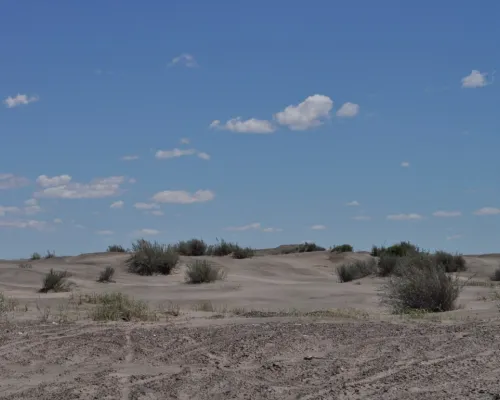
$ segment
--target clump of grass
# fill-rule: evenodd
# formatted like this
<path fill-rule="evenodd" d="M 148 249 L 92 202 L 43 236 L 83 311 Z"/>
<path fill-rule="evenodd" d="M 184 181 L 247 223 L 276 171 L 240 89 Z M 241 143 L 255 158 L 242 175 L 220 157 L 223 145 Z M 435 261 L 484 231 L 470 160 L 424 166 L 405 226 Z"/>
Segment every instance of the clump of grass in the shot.
<path fill-rule="evenodd" d="M 115 272 L 115 270 L 113 267 L 109 266 L 107 266 L 100 274 L 97 280 L 97 281 L 102 283 L 107 282 L 112 282 L 112 278 Z"/>
<path fill-rule="evenodd" d="M 238 244 L 230 242 L 228 242 L 223 239 L 217 239 L 217 244 L 213 245 L 207 247 L 206 253 L 207 255 L 216 256 L 226 256 L 231 254 L 236 250 L 240 248 Z"/>
<path fill-rule="evenodd" d="M 393 255 L 383 254 L 380 258 L 378 264 L 378 275 L 384 277 L 391 275 L 395 272 L 397 265 L 398 267 L 398 262 L 400 261 L 400 257 L 398 257 Z"/>
<path fill-rule="evenodd" d="M 344 244 L 340 245 L 334 246 L 330 248 L 330 252 L 335 253 L 353 252 L 353 246 L 349 244 Z"/>
<path fill-rule="evenodd" d="M 15 311 L 16 307 L 19 305 L 19 301 L 16 299 L 10 297 L 6 297 L 1 291 L 0 294 L 0 315 L 9 312 Z"/>
<path fill-rule="evenodd" d="M 367 261 L 357 261 L 353 263 L 349 264 L 344 264 L 339 266 L 336 271 L 340 282 L 348 282 L 368 276 L 372 274 L 376 271 L 377 266 L 376 261 L 372 259 Z"/>
<path fill-rule="evenodd" d="M 42 287 L 38 292 L 45 293 L 50 291 L 57 292 L 63 292 L 69 290 L 70 285 L 67 279 L 70 275 L 67 271 L 56 271 L 52 268 L 49 273 L 47 273 L 43 279 L 42 283 Z"/>
<path fill-rule="evenodd" d="M 251 248 L 249 247 L 241 248 L 243 247 L 238 247 L 233 250 L 232 257 L 235 259 L 240 259 L 251 258 L 255 255 L 255 251 Z"/>
<path fill-rule="evenodd" d="M 21 263 L 17 266 L 20 268 L 25 269 L 31 269 L 32 267 L 33 266 L 29 263 Z"/>
<path fill-rule="evenodd" d="M 209 283 L 213 282 L 217 280 L 222 280 L 225 278 L 225 274 L 224 270 L 220 267 L 206 260 L 196 260 L 186 266 L 187 268 L 185 274 L 185 278 L 187 283 L 196 284 L 205 283 Z"/>
<path fill-rule="evenodd" d="M 443 265 L 447 273 L 448 272 L 459 272 L 467 270 L 465 260 L 462 255 L 458 254 L 453 255 L 453 254 L 442 251 L 437 251 L 434 255 L 437 263 Z"/>
<path fill-rule="evenodd" d="M 114 244 L 116 245 L 112 245 L 108 246 L 107 251 L 108 252 L 118 252 L 122 253 L 127 251 L 126 250 L 123 246 Z"/>
<path fill-rule="evenodd" d="M 42 258 L 40 254 L 38 252 L 34 252 L 34 254 L 33 252 L 30 258 L 32 260 L 40 260 Z"/>
<path fill-rule="evenodd" d="M 195 238 L 187 241 L 180 241 L 174 246 L 176 250 L 180 255 L 187 256 L 202 256 L 207 252 L 208 246 L 203 240 Z"/>
<path fill-rule="evenodd" d="M 163 245 L 157 242 L 152 242 L 142 239 L 138 239 L 132 246 L 133 253 L 126 261 L 129 272 L 141 275 L 147 275 L 162 274 L 166 275 L 170 274 L 177 264 L 179 260 L 179 255 L 172 246 Z"/>
<path fill-rule="evenodd" d="M 398 275 L 392 276 L 384 287 L 381 293 L 382 302 L 390 307 L 394 313 L 403 313 L 413 310 L 424 310 L 427 312 L 440 312 L 449 311 L 455 309 L 455 303 L 463 286 L 458 277 L 452 277 L 446 274 L 445 268 L 437 262 L 436 258 L 428 255 L 418 255 L 407 258 L 405 267 L 398 269 Z"/>
<path fill-rule="evenodd" d="M 48 251 L 47 252 L 45 256 L 43 257 L 46 259 L 48 259 L 56 257 L 55 251 L 46 250 Z"/>
<path fill-rule="evenodd" d="M 157 320 L 157 316 L 156 313 L 150 311 L 147 303 L 132 298 L 119 292 L 114 292 L 112 293 L 107 293 L 94 296 L 91 300 L 96 306 L 90 313 L 90 317 L 95 321 L 117 321 L 121 320 L 126 321 L 130 321 L 134 320 L 145 321 Z"/>
<path fill-rule="evenodd" d="M 500 267 L 498 267 L 490 277 L 490 280 L 493 281 L 500 281 Z"/>

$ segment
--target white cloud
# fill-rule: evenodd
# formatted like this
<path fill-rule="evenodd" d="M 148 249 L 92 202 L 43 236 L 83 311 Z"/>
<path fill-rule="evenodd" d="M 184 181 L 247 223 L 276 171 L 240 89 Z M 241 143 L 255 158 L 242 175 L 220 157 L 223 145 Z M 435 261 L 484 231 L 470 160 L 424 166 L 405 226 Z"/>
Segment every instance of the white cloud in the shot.
<path fill-rule="evenodd" d="M 86 229 L 84 228 L 86 227 L 81 224 L 75 224 L 75 226 L 74 224 L 75 228 L 80 229 Z"/>
<path fill-rule="evenodd" d="M 204 202 L 213 200 L 215 198 L 215 194 L 209 190 L 199 190 L 193 193 L 190 193 L 186 191 L 170 191 L 166 190 L 158 193 L 153 196 L 152 200 L 159 203 L 167 203 L 190 204 L 200 202 Z"/>
<path fill-rule="evenodd" d="M 38 205 L 38 200 L 33 198 L 29 199 L 24 202 L 25 204 L 25 205 L 29 206 L 33 206 Z"/>
<path fill-rule="evenodd" d="M 155 210 L 150 212 L 152 213 L 150 214 L 157 216 L 163 216 L 164 214 L 164 212 L 160 210 Z"/>
<path fill-rule="evenodd" d="M 113 235 L 114 233 L 113 231 L 109 230 L 100 230 L 96 232 L 99 235 Z"/>
<path fill-rule="evenodd" d="M 127 155 L 122 157 L 122 160 L 127 161 L 131 161 L 139 159 L 139 156 L 137 155 Z"/>
<path fill-rule="evenodd" d="M 356 116 L 359 112 L 360 108 L 358 104 L 351 103 L 349 102 L 345 102 L 337 112 L 336 115 L 339 117 L 352 117 Z"/>
<path fill-rule="evenodd" d="M 358 201 L 354 200 L 345 204 L 348 206 L 358 206 L 361 204 Z"/>
<path fill-rule="evenodd" d="M 253 118 L 246 120 L 242 120 L 240 116 L 229 120 L 223 124 L 218 120 L 214 120 L 209 127 L 221 129 L 239 133 L 249 133 L 264 134 L 273 133 L 276 128 L 272 124 L 272 123 L 266 120 L 261 120 Z"/>
<path fill-rule="evenodd" d="M 180 141 L 181 144 L 188 144 L 190 143 L 190 139 L 188 138 L 181 138 Z"/>
<path fill-rule="evenodd" d="M 159 205 L 154 203 L 150 203 L 138 202 L 140 203 L 135 203 L 134 206 L 137 209 L 144 210 L 159 209 Z"/>
<path fill-rule="evenodd" d="M 392 220 L 402 221 L 403 220 L 419 220 L 423 218 L 421 215 L 415 213 L 412 213 L 408 214 L 397 214 L 389 215 L 388 214 L 387 219 Z"/>
<path fill-rule="evenodd" d="M 210 160 L 211 156 L 208 154 L 204 152 L 200 152 L 196 155 L 200 158 L 204 160 Z"/>
<path fill-rule="evenodd" d="M 42 211 L 42 208 L 38 205 L 34 205 L 32 206 L 28 206 L 23 209 L 23 210 L 26 215 L 31 215 L 36 214 Z"/>
<path fill-rule="evenodd" d="M 137 181 L 135 178 L 131 178 L 127 181 L 131 184 L 135 184 Z"/>
<path fill-rule="evenodd" d="M 355 220 L 362 221 L 366 221 L 371 220 L 371 217 L 367 216 L 359 215 L 361 216 L 356 216 L 352 218 Z"/>
<path fill-rule="evenodd" d="M 278 232 L 282 232 L 283 230 L 284 229 L 280 228 L 266 227 L 268 228 L 263 228 L 262 231 L 264 232 L 271 233 Z"/>
<path fill-rule="evenodd" d="M 318 126 L 322 124 L 322 120 L 328 118 L 333 107 L 333 101 L 327 96 L 316 94 L 306 98 L 304 101 L 297 105 L 290 105 L 282 111 L 275 114 L 274 117 L 279 124 L 288 126 L 291 130 L 303 130 Z"/>
<path fill-rule="evenodd" d="M 189 68 L 192 68 L 197 67 L 197 63 L 195 59 L 192 55 L 187 53 L 183 53 L 183 54 L 173 58 L 169 65 L 169 66 L 173 66 L 177 64 L 181 64 Z"/>
<path fill-rule="evenodd" d="M 55 218 L 53 221 L 54 223 L 59 224 L 63 223 L 62 219 L 59 218 Z"/>
<path fill-rule="evenodd" d="M 71 181 L 72 177 L 68 175 L 63 175 L 51 177 L 49 177 L 45 175 L 41 175 L 36 179 L 36 183 L 42 187 L 52 187 L 57 186 L 66 185 Z"/>
<path fill-rule="evenodd" d="M 113 202 L 110 206 L 110 208 L 115 209 L 123 208 L 124 204 L 124 201 L 120 200 L 120 201 Z"/>
<path fill-rule="evenodd" d="M 194 149 L 189 149 L 183 150 L 176 148 L 172 149 L 174 150 L 160 150 L 156 152 L 155 157 L 159 159 L 177 158 L 178 157 L 187 156 L 196 154 L 196 150 Z"/>
<path fill-rule="evenodd" d="M 402 166 L 400 167 L 405 167 L 405 168 L 410 166 L 410 163 L 406 161 L 402 162 L 400 165 Z"/>
<path fill-rule="evenodd" d="M 484 207 L 475 211 L 474 212 L 475 215 L 483 216 L 488 215 L 496 215 L 500 214 L 500 208 L 490 207 Z"/>
<path fill-rule="evenodd" d="M 18 213 L 21 211 L 20 208 L 13 206 L 0 206 L 0 216 L 4 216 L 8 213 Z"/>
<path fill-rule="evenodd" d="M 325 230 L 326 228 L 326 226 L 324 225 L 314 225 L 310 227 L 310 229 L 315 230 Z"/>
<path fill-rule="evenodd" d="M 462 88 L 476 88 L 483 87 L 489 84 L 486 79 L 487 73 L 481 73 L 480 71 L 476 70 L 472 70 L 471 74 L 467 76 L 462 78 L 461 83 L 462 81 Z"/>
<path fill-rule="evenodd" d="M 12 174 L 8 173 L 3 173 L 5 174 L 0 174 L 0 189 L 8 189 L 17 188 L 25 186 L 29 184 L 29 180 L 27 178 L 16 176 Z"/>
<path fill-rule="evenodd" d="M 26 105 L 30 103 L 35 102 L 39 100 L 38 96 L 32 96 L 30 97 L 26 95 L 18 94 L 14 97 L 8 97 L 4 100 L 4 104 L 5 104 L 7 108 L 11 108 L 16 107 L 22 105 Z"/>
<path fill-rule="evenodd" d="M 447 236 L 446 239 L 449 240 L 454 240 L 462 238 L 462 235 L 458 234 L 454 234 L 456 235 Z"/>
<path fill-rule="evenodd" d="M 0 227 L 14 228 L 18 228 L 22 229 L 29 228 L 38 230 L 42 230 L 47 227 L 46 226 L 46 222 L 42 221 L 34 220 L 19 220 L 15 221 L 0 221 Z"/>
<path fill-rule="evenodd" d="M 252 230 L 261 229 L 261 224 L 259 223 L 252 223 L 247 225 L 235 227 L 230 227 L 226 228 L 226 230 L 231 231 L 243 231 Z"/>
<path fill-rule="evenodd" d="M 146 228 L 139 230 L 137 233 L 141 235 L 156 235 L 160 233 L 160 231 L 155 229 L 151 229 Z"/>
<path fill-rule="evenodd" d="M 120 185 L 124 182 L 125 178 L 122 176 L 113 176 L 105 178 L 98 178 L 93 180 L 89 183 L 69 183 L 43 189 L 43 190 L 35 193 L 35 197 L 72 199 L 95 198 L 102 198 L 115 195 L 120 192 Z"/>
<path fill-rule="evenodd" d="M 445 211 L 441 210 L 433 213 L 433 216 L 438 217 L 457 217 L 462 215 L 463 214 L 459 211 Z"/>

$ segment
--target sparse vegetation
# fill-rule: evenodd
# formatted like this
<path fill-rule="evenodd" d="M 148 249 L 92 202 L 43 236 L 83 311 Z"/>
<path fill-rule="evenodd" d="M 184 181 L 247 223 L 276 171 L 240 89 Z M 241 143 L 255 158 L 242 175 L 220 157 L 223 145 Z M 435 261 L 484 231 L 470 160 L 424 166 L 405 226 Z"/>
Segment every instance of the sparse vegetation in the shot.
<path fill-rule="evenodd" d="M 48 259 L 56 257 L 55 251 L 46 250 L 48 251 L 47 252 L 45 256 L 43 257 L 46 259 Z"/>
<path fill-rule="evenodd" d="M 122 253 L 127 251 L 126 250 L 123 246 L 114 244 L 116 245 L 112 245 L 108 246 L 107 251 L 108 252 L 118 252 Z"/>
<path fill-rule="evenodd" d="M 161 274 L 166 275 L 170 274 L 177 264 L 179 260 L 179 255 L 172 246 L 163 245 L 157 242 L 151 242 L 143 239 L 141 239 L 132 244 L 133 254 L 128 258 L 126 262 L 129 272 L 135 273 L 141 275 L 148 275 Z"/>
<path fill-rule="evenodd" d="M 408 241 L 403 241 L 388 247 L 380 246 L 382 247 L 373 246 L 371 251 L 371 255 L 374 256 L 380 257 L 383 255 L 391 255 L 399 257 L 409 256 L 421 253 L 423 253 L 421 249 L 417 246 L 413 244 Z"/>
<path fill-rule="evenodd" d="M 353 252 L 353 246 L 349 244 L 341 244 L 343 245 L 334 246 L 330 248 L 330 252 L 336 253 Z"/>
<path fill-rule="evenodd" d="M 500 281 L 500 267 L 498 267 L 490 277 L 490 280 L 493 281 Z"/>
<path fill-rule="evenodd" d="M 208 246 L 206 252 L 207 255 L 216 256 L 226 256 L 231 254 L 236 250 L 240 248 L 240 247 L 237 243 L 228 242 L 223 239 L 217 239 L 217 244 Z"/>
<path fill-rule="evenodd" d="M 97 280 L 97 281 L 102 283 L 107 282 L 112 282 L 112 278 L 115 272 L 115 270 L 113 267 L 109 266 L 107 266 L 100 274 Z"/>
<path fill-rule="evenodd" d="M 185 276 L 186 282 L 192 284 L 209 283 L 213 282 L 217 280 L 222 280 L 225 278 L 225 274 L 224 270 L 220 267 L 206 260 L 196 260 L 187 265 Z"/>
<path fill-rule="evenodd" d="M 16 307 L 19 305 L 19 301 L 16 299 L 10 297 L 6 297 L 1 291 L 0 294 L 0 315 L 9 312 L 15 311 Z"/>
<path fill-rule="evenodd" d="M 42 287 L 38 292 L 45 293 L 51 291 L 56 292 L 60 292 L 69 291 L 70 285 L 67 279 L 70 275 L 67 271 L 56 271 L 52 268 L 49 273 L 47 273 L 43 279 L 42 283 Z"/>
<path fill-rule="evenodd" d="M 466 270 L 466 264 L 465 260 L 462 255 L 458 254 L 453 255 L 453 254 L 442 251 L 438 251 L 433 255 L 435 258 L 437 263 L 443 265 L 447 273 L 448 272 L 460 272 Z"/>
<path fill-rule="evenodd" d="M 394 273 L 399 261 L 401 257 L 396 256 L 392 255 L 384 254 L 380 257 L 378 264 L 378 275 L 384 277 L 388 276 Z"/>
<path fill-rule="evenodd" d="M 338 267 L 336 271 L 340 282 L 348 282 L 368 276 L 376 272 L 377 265 L 374 259 L 366 261 L 357 261 L 353 263 L 349 264 L 344 264 Z"/>
<path fill-rule="evenodd" d="M 33 266 L 29 263 L 21 263 L 17 266 L 20 268 L 25 269 L 31 269 L 32 267 Z"/>
<path fill-rule="evenodd" d="M 124 294 L 117 292 L 113 292 L 93 296 L 88 299 L 90 303 L 96 304 L 96 306 L 90 313 L 90 317 L 95 321 L 120 321 L 118 320 L 129 321 L 135 320 L 144 321 L 155 321 L 158 319 L 156 313 L 151 311 L 146 303 L 142 301 L 136 300 Z"/>
<path fill-rule="evenodd" d="M 241 248 L 243 247 L 238 247 L 233 250 L 232 257 L 235 259 L 240 259 L 251 258 L 255 255 L 255 251 L 251 248 L 249 247 Z"/>
<path fill-rule="evenodd" d="M 38 252 L 34 252 L 34 254 L 33 252 L 30 258 L 32 260 L 40 260 L 42 258 L 40 254 Z"/>
<path fill-rule="evenodd" d="M 398 274 L 391 277 L 381 292 L 382 302 L 390 307 L 394 313 L 404 313 L 414 309 L 423 310 L 430 312 L 440 312 L 453 310 L 455 307 L 455 302 L 463 285 L 458 278 L 447 275 L 444 266 L 438 263 L 435 257 L 427 255 L 415 255 L 406 259 L 404 268 L 398 268 Z"/>
<path fill-rule="evenodd" d="M 306 242 L 298 246 L 298 252 L 308 252 L 323 251 L 327 250 L 325 248 L 320 246 L 313 242 Z"/>
<path fill-rule="evenodd" d="M 186 256 L 201 256 L 206 254 L 208 246 L 203 240 L 195 238 L 187 241 L 179 241 L 174 247 L 177 252 L 181 255 Z"/>

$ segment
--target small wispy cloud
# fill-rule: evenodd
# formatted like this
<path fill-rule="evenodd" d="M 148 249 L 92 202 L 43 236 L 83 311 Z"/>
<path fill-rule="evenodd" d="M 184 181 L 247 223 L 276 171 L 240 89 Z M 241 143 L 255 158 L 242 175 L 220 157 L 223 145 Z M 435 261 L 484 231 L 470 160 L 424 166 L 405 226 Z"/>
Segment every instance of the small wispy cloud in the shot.
<path fill-rule="evenodd" d="M 173 191 L 167 190 L 155 194 L 152 198 L 153 201 L 159 203 L 166 203 L 189 204 L 198 203 L 210 201 L 214 199 L 215 195 L 212 191 L 208 190 L 199 190 L 193 193 L 185 191 Z"/>
<path fill-rule="evenodd" d="M 110 208 L 114 209 L 118 209 L 123 208 L 124 204 L 125 204 L 124 201 L 120 200 L 118 201 L 114 201 L 116 202 L 111 203 Z"/>
<path fill-rule="evenodd" d="M 123 156 L 121 159 L 125 161 L 132 161 L 140 159 L 138 155 L 125 155 L 127 156 Z"/>
<path fill-rule="evenodd" d="M 410 163 L 408 161 L 405 161 L 401 162 L 400 166 L 401 164 L 401 168 L 402 167 L 406 168 L 410 166 Z"/>
<path fill-rule="evenodd" d="M 423 218 L 422 216 L 416 213 L 410 213 L 408 214 L 396 214 L 388 215 L 387 218 L 389 220 L 401 221 L 406 220 L 419 220 Z"/>
<path fill-rule="evenodd" d="M 210 128 L 215 129 L 227 130 L 233 132 L 239 133 L 258 134 L 266 134 L 273 133 L 276 129 L 270 121 L 265 120 L 261 120 L 253 118 L 246 120 L 242 120 L 240 116 L 229 120 L 222 124 L 220 120 L 214 120 L 209 126 Z"/>
<path fill-rule="evenodd" d="M 193 55 L 187 53 L 183 53 L 183 54 L 173 58 L 169 64 L 170 68 L 172 66 L 178 65 L 176 64 L 182 65 L 188 68 L 193 68 L 198 66 L 198 65 Z"/>
<path fill-rule="evenodd" d="M 446 240 L 456 240 L 462 238 L 462 235 L 458 234 L 454 234 L 456 235 L 451 235 L 446 237 Z"/>
<path fill-rule="evenodd" d="M 461 81 L 462 83 L 462 88 L 477 88 L 486 86 L 492 83 L 492 81 L 488 82 L 487 77 L 488 73 L 482 73 L 478 70 L 472 70 L 472 72 L 467 76 L 463 77 Z"/>
<path fill-rule="evenodd" d="M 354 117 L 359 114 L 360 109 L 359 105 L 354 103 L 346 102 L 340 108 L 337 112 L 336 115 L 339 117 L 350 118 Z"/>
<path fill-rule="evenodd" d="M 324 225 L 319 224 L 317 225 L 313 225 L 309 228 L 312 230 L 325 230 L 327 227 Z"/>
<path fill-rule="evenodd" d="M 474 211 L 474 214 L 479 216 L 496 215 L 500 214 L 500 208 L 490 207 L 484 207 Z"/>
<path fill-rule="evenodd" d="M 152 215 L 159 216 L 163 216 L 164 214 L 164 212 L 160 210 L 154 210 L 150 212 Z"/>
<path fill-rule="evenodd" d="M 72 199 L 79 199 L 102 198 L 115 195 L 121 191 L 120 185 L 124 182 L 125 178 L 122 176 L 113 176 L 105 178 L 97 178 L 88 183 L 84 183 L 72 182 L 70 175 L 63 175 L 50 178 L 44 175 L 38 177 L 37 182 L 43 189 L 34 194 L 34 198 L 49 198 Z"/>
<path fill-rule="evenodd" d="M 30 181 L 26 178 L 9 173 L 2 173 L 4 174 L 0 174 L 0 189 L 11 189 L 23 187 L 28 185 Z"/>
<path fill-rule="evenodd" d="M 160 231 L 155 229 L 144 228 L 136 232 L 137 234 L 142 235 L 156 235 L 160 233 Z"/>
<path fill-rule="evenodd" d="M 202 159 L 205 160 L 210 160 L 211 156 L 207 153 L 203 152 L 199 152 L 198 154 L 197 152 L 197 156 Z"/>
<path fill-rule="evenodd" d="M 458 217 L 462 215 L 463 214 L 459 211 L 447 211 L 441 210 L 433 213 L 432 215 L 436 217 L 445 217 L 443 218 L 450 217 Z"/>
<path fill-rule="evenodd" d="M 354 216 L 353 219 L 355 220 L 362 221 L 366 221 L 371 220 L 371 217 L 367 216 L 359 215 L 361 216 Z"/>
<path fill-rule="evenodd" d="M 190 139 L 188 138 L 181 138 L 180 141 L 181 144 L 188 144 L 190 143 Z"/>
<path fill-rule="evenodd" d="M 267 227 L 262 229 L 263 232 L 272 233 L 281 232 L 284 230 L 281 228 L 275 228 L 271 227 Z"/>
<path fill-rule="evenodd" d="M 134 208 L 141 210 L 148 210 L 159 209 L 160 207 L 158 204 L 154 203 L 149 203 L 139 202 L 134 204 Z"/>
<path fill-rule="evenodd" d="M 345 204 L 347 205 L 345 206 L 360 206 L 360 203 L 358 201 L 354 200 Z"/>
<path fill-rule="evenodd" d="M 6 98 L 3 102 L 6 106 L 8 108 L 12 108 L 23 105 L 27 105 L 31 103 L 35 102 L 39 100 L 39 96 L 30 96 L 23 94 L 17 94 L 17 96 L 12 97 L 10 96 Z"/>
<path fill-rule="evenodd" d="M 59 218 L 56 218 L 52 221 L 56 224 L 62 224 L 63 222 L 63 220 Z"/>
<path fill-rule="evenodd" d="M 31 229 L 40 230 L 44 230 L 47 228 L 47 224 L 45 221 L 33 220 L 24 220 L 4 221 L 0 220 L 0 227 L 8 228 Z"/>
<path fill-rule="evenodd" d="M 226 230 L 231 231 L 239 231 L 256 230 L 261 229 L 261 224 L 259 223 L 251 223 L 251 224 L 240 226 L 227 227 Z"/>

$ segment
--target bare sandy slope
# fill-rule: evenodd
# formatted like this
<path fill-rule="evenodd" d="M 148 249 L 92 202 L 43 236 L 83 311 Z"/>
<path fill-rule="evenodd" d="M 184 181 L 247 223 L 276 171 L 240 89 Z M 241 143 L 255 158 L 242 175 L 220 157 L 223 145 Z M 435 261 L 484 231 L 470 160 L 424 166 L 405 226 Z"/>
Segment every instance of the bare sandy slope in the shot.
<path fill-rule="evenodd" d="M 20 268 L 17 261 L 0 261 L 0 291 L 19 300 L 18 310 L 8 314 L 0 324 L 0 399 L 371 399 L 500 399 L 500 316 L 488 277 L 500 263 L 500 255 L 466 256 L 469 269 L 462 279 L 472 278 L 459 297 L 460 310 L 439 315 L 440 322 L 394 317 L 379 305 L 377 292 L 384 280 L 368 277 L 356 283 L 338 283 L 334 266 L 354 260 L 371 258 L 367 253 L 345 254 L 330 263 L 325 252 L 307 254 L 267 255 L 248 260 L 214 259 L 228 272 L 227 281 L 204 285 L 184 284 L 183 272 L 187 258 L 173 276 L 139 277 L 126 272 L 123 262 L 127 255 L 102 253 L 30 262 L 33 268 Z M 74 284 L 74 294 L 119 291 L 149 302 L 153 307 L 170 301 L 181 307 L 181 316 L 164 318 L 157 323 L 93 323 L 83 314 L 74 323 L 60 323 L 54 314 L 42 323 L 38 320 L 48 306 L 53 310 L 68 303 L 69 293 L 37 294 L 43 276 L 51 268 L 70 271 Z M 250 315 L 259 315 L 258 310 L 337 310 L 317 317 L 255 318 L 234 317 L 229 313 L 194 312 L 192 308 L 209 301 L 215 308 L 255 310 Z M 113 265 L 117 270 L 114 283 L 100 284 L 94 280 L 106 265 Z M 362 310 L 361 314 L 346 309 Z"/>

